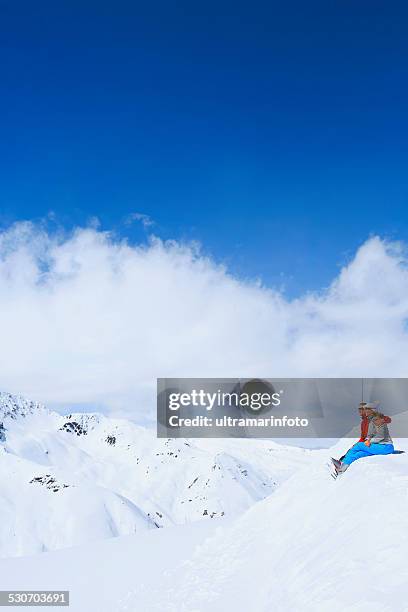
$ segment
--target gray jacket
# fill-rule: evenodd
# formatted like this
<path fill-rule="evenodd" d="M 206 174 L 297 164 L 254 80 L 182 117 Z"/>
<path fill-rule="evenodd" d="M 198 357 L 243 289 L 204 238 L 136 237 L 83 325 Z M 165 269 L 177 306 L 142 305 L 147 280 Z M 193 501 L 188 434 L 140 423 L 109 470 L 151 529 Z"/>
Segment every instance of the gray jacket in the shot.
<path fill-rule="evenodd" d="M 369 424 L 368 430 L 367 439 L 371 441 L 371 443 L 384 444 L 393 444 L 393 441 L 391 437 L 386 423 L 378 427 L 374 423 L 372 419 Z"/>

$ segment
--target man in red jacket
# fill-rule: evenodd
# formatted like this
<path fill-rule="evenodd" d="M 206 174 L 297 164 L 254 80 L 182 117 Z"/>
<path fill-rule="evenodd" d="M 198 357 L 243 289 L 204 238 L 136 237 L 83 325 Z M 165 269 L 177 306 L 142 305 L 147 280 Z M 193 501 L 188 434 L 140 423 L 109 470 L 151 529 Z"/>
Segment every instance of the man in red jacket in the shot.
<path fill-rule="evenodd" d="M 369 420 L 368 415 L 373 415 L 373 410 L 366 408 L 367 404 L 364 402 L 360 402 L 358 410 L 361 418 L 361 436 L 358 442 L 362 442 L 366 439 L 368 431 Z"/>

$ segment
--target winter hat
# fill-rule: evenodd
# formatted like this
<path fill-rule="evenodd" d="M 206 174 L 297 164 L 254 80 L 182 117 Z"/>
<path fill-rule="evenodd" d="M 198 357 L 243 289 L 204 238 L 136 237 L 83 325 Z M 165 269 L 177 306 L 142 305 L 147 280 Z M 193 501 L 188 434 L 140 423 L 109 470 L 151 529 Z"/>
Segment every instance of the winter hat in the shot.
<path fill-rule="evenodd" d="M 378 408 L 379 402 L 369 402 L 365 404 L 364 408 L 367 409 L 376 410 Z"/>

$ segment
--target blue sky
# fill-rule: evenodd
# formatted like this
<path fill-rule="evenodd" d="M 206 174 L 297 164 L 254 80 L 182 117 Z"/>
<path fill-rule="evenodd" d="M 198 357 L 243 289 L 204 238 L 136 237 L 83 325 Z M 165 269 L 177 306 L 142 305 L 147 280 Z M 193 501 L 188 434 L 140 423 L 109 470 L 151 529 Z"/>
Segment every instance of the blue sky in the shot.
<path fill-rule="evenodd" d="M 0 222 L 3 227 L 18 219 L 40 219 L 53 210 L 59 223 L 71 228 L 97 215 L 103 229 L 114 229 L 136 242 L 146 237 L 141 223 L 126 226 L 123 221 L 132 212 L 144 213 L 156 222 L 151 229 L 161 237 L 201 241 L 206 250 L 240 276 L 260 276 L 269 285 L 284 284 L 289 297 L 326 285 L 369 235 L 377 233 L 393 239 L 407 240 L 408 154 L 407 76 L 408 64 L 408 8 L 399 2 L 342 2 L 161 3 L 103 2 L 18 3 L 1 1 L 0 5 L 1 61 Z"/>

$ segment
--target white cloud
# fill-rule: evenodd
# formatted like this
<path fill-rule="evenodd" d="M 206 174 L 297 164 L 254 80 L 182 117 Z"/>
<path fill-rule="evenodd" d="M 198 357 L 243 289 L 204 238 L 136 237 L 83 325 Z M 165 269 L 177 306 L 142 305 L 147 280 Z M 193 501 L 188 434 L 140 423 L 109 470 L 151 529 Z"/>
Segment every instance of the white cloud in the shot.
<path fill-rule="evenodd" d="M 127 225 L 131 225 L 132 223 L 136 221 L 142 223 L 142 224 L 145 230 L 146 229 L 154 225 L 154 222 L 149 215 L 142 213 L 137 212 L 133 212 L 128 215 L 125 220 L 125 224 Z"/>
<path fill-rule="evenodd" d="M 23 393 L 51 404 L 80 402 L 101 405 L 108 411 L 124 412 L 129 416 L 154 415 L 155 378 L 160 376 L 406 376 L 408 369 L 408 338 L 405 323 L 408 313 L 408 282 L 407 259 L 402 245 L 383 241 L 376 237 L 367 241 L 326 291 L 289 302 L 278 292 L 234 278 L 212 260 L 201 256 L 197 248 L 153 239 L 148 246 L 132 247 L 95 228 L 79 229 L 70 235 L 52 234 L 30 223 L 20 223 L 0 234 L 0 332 L 1 344 L 0 389 Z"/>

